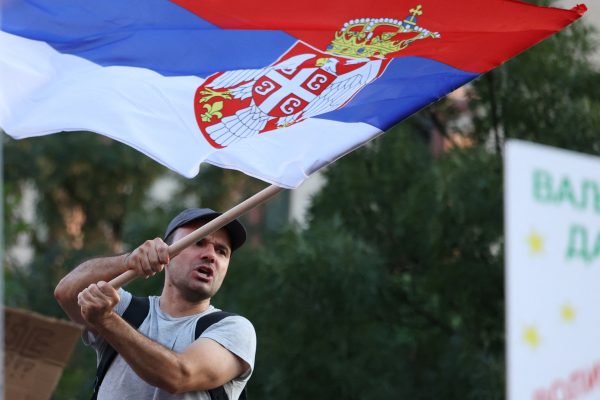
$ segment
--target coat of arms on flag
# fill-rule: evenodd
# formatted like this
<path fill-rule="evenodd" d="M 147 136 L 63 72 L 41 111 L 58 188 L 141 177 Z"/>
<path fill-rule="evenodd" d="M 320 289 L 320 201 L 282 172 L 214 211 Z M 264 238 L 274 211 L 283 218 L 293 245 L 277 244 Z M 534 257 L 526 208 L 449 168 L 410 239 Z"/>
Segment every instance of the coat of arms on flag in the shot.
<path fill-rule="evenodd" d="M 263 69 L 229 71 L 212 75 L 198 88 L 195 98 L 195 112 L 199 128 L 208 142 L 215 148 L 223 148 L 240 140 L 273 130 L 286 127 L 301 121 L 341 108 L 363 88 L 381 75 L 396 53 L 406 48 L 414 41 L 429 38 L 439 38 L 440 34 L 421 27 L 417 24 L 417 16 L 423 14 L 422 5 L 410 9 L 409 15 L 403 20 L 388 18 L 362 18 L 349 21 L 338 31 L 325 51 L 321 51 L 300 41 L 295 44 L 273 64 Z"/>

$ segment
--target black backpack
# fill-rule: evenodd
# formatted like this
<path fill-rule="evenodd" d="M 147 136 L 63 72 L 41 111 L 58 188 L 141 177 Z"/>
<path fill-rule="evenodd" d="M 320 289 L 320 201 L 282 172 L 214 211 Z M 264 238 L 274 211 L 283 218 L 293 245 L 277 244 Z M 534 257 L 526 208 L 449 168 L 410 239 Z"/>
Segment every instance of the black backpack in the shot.
<path fill-rule="evenodd" d="M 131 302 L 121 317 L 126 321 L 137 330 L 147 316 L 149 311 L 149 297 L 144 297 L 132 296 Z M 103 354 L 98 365 L 94 386 L 94 390 L 92 400 L 96 400 L 100 386 L 106 374 L 109 367 L 116 357 L 117 352 L 109 345 Z M 236 314 L 221 311 L 217 311 L 204 316 L 197 321 L 195 332 L 196 339 L 209 327 L 215 323 L 229 316 L 235 316 Z M 208 391 L 210 395 L 211 400 L 229 400 L 228 396 L 223 386 Z M 245 386 L 238 400 L 247 400 L 247 394 Z"/>

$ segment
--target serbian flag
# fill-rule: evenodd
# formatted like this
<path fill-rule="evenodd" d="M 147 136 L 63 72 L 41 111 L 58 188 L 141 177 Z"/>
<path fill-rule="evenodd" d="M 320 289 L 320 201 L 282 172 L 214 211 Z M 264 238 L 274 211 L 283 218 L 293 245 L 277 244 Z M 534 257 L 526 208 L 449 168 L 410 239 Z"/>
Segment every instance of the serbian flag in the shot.
<path fill-rule="evenodd" d="M 0 128 L 15 139 L 69 131 L 92 131 L 128 144 L 188 178 L 196 175 L 202 162 L 236 170 L 288 189 L 298 186 L 307 176 L 368 141 L 416 111 L 493 68 L 578 19 L 587 10 L 583 4 L 570 10 L 540 7 L 511 0 L 329 0 L 303 0 L 299 2 L 231 0 L 0 0 Z"/>

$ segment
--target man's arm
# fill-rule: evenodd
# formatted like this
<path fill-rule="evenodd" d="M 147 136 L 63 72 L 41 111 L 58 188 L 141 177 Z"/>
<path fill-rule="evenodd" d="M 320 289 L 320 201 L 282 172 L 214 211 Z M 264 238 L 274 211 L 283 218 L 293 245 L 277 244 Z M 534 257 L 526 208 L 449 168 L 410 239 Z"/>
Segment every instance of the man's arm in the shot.
<path fill-rule="evenodd" d="M 109 281 L 130 269 L 136 271 L 137 276 L 151 276 L 162 270 L 164 265 L 169 263 L 168 246 L 161 239 L 157 238 L 147 241 L 130 253 L 116 256 L 91 259 L 81 264 L 64 277 L 56 286 L 54 294 L 56 299 L 71 320 L 78 323 L 88 325 L 82 315 L 78 300 L 78 294 L 91 285 L 101 281 Z"/>
<path fill-rule="evenodd" d="M 132 369 L 147 383 L 172 393 L 181 393 L 216 388 L 243 374 L 250 366 L 212 339 L 199 338 L 182 353 L 174 352 L 141 334 L 131 326 L 112 310 L 120 299 L 115 289 L 105 282 L 91 285 L 79 295 L 82 316 L 86 319 L 86 323 L 101 335 L 125 360 Z"/>

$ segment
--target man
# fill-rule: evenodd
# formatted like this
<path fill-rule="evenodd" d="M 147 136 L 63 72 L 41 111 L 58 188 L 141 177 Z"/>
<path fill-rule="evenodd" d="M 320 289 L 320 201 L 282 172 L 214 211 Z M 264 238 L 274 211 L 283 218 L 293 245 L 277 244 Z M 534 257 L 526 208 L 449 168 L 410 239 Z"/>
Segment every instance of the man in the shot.
<path fill-rule="evenodd" d="M 170 222 L 164 236 L 164 241 L 159 238 L 147 241 L 130 253 L 116 256 L 92 259 L 81 264 L 62 279 L 55 289 L 55 298 L 72 320 L 86 326 L 83 336 L 84 343 L 96 349 L 99 360 L 111 345 L 118 354 L 110 366 L 98 391 L 98 399 L 188 399 L 211 400 L 208 390 L 223 386 L 229 400 L 237 400 L 252 373 L 256 346 L 256 337 L 252 323 L 240 316 L 229 316 L 210 326 L 196 340 L 194 335 L 197 321 L 204 316 L 217 311 L 210 303 L 225 278 L 232 253 L 244 243 L 247 234 L 237 219 L 185 249 L 178 255 L 170 259 L 167 246 L 220 215 L 212 210 L 195 208 L 183 211 Z M 130 303 L 133 295 L 122 289 L 116 290 L 106 282 L 129 270 L 134 270 L 139 277 L 149 277 L 165 268 L 165 281 L 161 295 L 149 297 L 149 312 L 137 330 L 121 317 Z"/>

